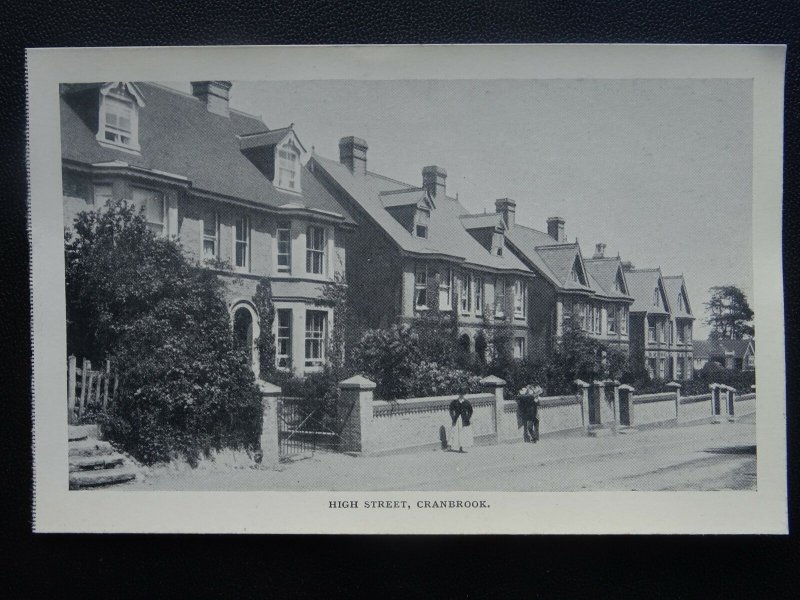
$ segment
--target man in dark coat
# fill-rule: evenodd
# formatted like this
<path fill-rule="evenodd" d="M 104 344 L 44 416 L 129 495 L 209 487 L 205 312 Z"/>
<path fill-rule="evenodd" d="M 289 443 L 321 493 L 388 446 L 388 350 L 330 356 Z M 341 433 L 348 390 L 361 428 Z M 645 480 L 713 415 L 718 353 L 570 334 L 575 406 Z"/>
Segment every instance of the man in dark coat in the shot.
<path fill-rule="evenodd" d="M 519 394 L 519 407 L 524 424 L 524 436 L 527 441 L 535 443 L 539 440 L 539 417 L 538 413 L 539 407 L 539 399 L 543 393 L 543 389 L 537 385 L 529 385 L 522 389 Z"/>

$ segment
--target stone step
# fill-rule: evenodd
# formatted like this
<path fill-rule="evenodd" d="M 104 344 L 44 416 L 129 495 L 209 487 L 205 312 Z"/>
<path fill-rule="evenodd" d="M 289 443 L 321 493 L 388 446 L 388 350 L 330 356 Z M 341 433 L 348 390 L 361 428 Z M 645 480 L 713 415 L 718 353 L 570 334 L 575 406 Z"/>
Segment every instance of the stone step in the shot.
<path fill-rule="evenodd" d="M 112 455 L 88 456 L 81 457 L 79 456 L 72 457 L 69 462 L 69 472 L 87 471 L 99 469 L 107 469 L 122 465 L 124 462 L 124 457 L 117 454 L 111 454 Z"/>
<path fill-rule="evenodd" d="M 113 447 L 107 442 L 94 439 L 89 439 L 87 440 L 70 442 L 68 452 L 70 457 L 77 456 L 94 456 L 107 455 L 115 453 Z"/>
<path fill-rule="evenodd" d="M 68 434 L 68 441 L 80 441 L 89 438 L 98 438 L 97 424 L 89 424 L 87 425 L 69 425 Z"/>
<path fill-rule="evenodd" d="M 69 480 L 69 490 L 79 489 L 99 487 L 118 484 L 130 481 L 136 479 L 136 474 L 132 471 L 121 468 L 113 468 L 90 471 L 82 471 L 70 473 Z"/>

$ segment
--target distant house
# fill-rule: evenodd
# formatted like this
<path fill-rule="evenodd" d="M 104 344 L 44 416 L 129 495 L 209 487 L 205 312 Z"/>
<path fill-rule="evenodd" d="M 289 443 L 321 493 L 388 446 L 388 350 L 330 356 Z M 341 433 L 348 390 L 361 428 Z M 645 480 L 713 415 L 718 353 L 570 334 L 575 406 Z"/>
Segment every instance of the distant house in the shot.
<path fill-rule="evenodd" d="M 749 339 L 733 340 L 723 339 L 721 340 L 706 340 L 694 342 L 694 366 L 696 370 L 701 369 L 711 362 L 715 362 L 726 369 L 740 371 L 751 371 L 755 369 L 755 339 Z"/>
<path fill-rule="evenodd" d="M 419 186 L 395 180 L 367 169 L 367 142 L 355 137 L 344 137 L 339 142 L 340 158 L 336 161 L 313 154 L 307 166 L 355 219 L 359 228 L 347 236 L 347 278 L 352 308 L 367 327 L 383 327 L 394 322 L 412 322 L 434 310 L 456 314 L 463 347 L 474 351 L 479 336 L 503 323 L 511 328 L 514 355 L 520 358 L 528 356 L 532 338 L 527 324 L 531 305 L 530 289 L 537 276 L 506 247 L 507 226 L 499 214 L 471 214 L 453 197 L 446 194 L 446 170 L 437 166 L 423 167 Z"/>
<path fill-rule="evenodd" d="M 332 309 L 322 301 L 322 285 L 345 271 L 344 233 L 356 225 L 347 212 L 302 164 L 304 149 L 292 126 L 272 130 L 258 118 L 229 106 L 230 81 L 201 81 L 192 83 L 191 95 L 153 83 L 113 82 L 61 86 L 61 128 L 64 220 L 69 229 L 77 212 L 101 208 L 108 199 L 125 199 L 143 209 L 150 229 L 157 235 L 180 240 L 186 254 L 217 274 L 224 282 L 235 339 L 250 352 L 255 371 L 258 367 L 256 340 L 261 335 L 259 317 L 252 300 L 258 280 L 269 276 L 277 314 L 271 334 L 277 337 L 277 366 L 284 369 L 293 368 L 300 374 L 321 369 L 326 360 L 327 335 L 332 325 Z"/>
<path fill-rule="evenodd" d="M 677 276 L 663 276 L 665 289 L 670 301 L 670 327 L 669 336 L 671 340 L 671 353 L 672 369 L 671 378 L 675 380 L 692 379 L 694 346 L 693 337 L 693 327 L 694 317 L 689 300 L 685 282 L 683 275 Z"/>

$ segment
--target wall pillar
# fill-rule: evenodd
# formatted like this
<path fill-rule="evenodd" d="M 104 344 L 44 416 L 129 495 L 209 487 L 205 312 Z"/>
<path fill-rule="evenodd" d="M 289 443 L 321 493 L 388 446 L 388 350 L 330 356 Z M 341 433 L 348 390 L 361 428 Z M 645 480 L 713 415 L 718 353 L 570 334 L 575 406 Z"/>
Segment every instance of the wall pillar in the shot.
<path fill-rule="evenodd" d="M 618 418 L 620 427 L 633 427 L 634 423 L 634 409 L 633 397 L 634 387 L 624 384 L 617 387 Z"/>
<path fill-rule="evenodd" d="M 373 451 L 374 445 L 372 426 L 374 417 L 373 396 L 376 384 L 362 376 L 356 375 L 339 383 L 340 405 L 345 412 L 343 426 L 341 433 L 341 443 L 340 447 L 342 451 L 368 454 Z"/>
<path fill-rule="evenodd" d="M 494 409 L 496 434 L 498 443 L 502 441 L 506 429 L 504 425 L 506 416 L 504 409 L 504 392 L 506 384 L 505 380 L 495 376 L 491 375 L 480 380 L 480 382 L 494 397 Z"/>
<path fill-rule="evenodd" d="M 713 423 L 720 423 L 722 410 L 721 385 L 719 384 L 713 383 L 709 385 L 711 392 L 711 418 Z"/>
<path fill-rule="evenodd" d="M 276 468 L 279 463 L 279 445 L 278 404 L 280 400 L 281 388 L 271 383 L 261 380 L 256 380 L 262 397 L 262 425 L 257 462 L 269 468 Z"/>
<path fill-rule="evenodd" d="M 581 404 L 582 423 L 584 430 L 588 432 L 590 423 L 589 420 L 589 384 L 577 378 L 574 382 L 576 386 L 576 394 Z"/>
<path fill-rule="evenodd" d="M 667 382 L 666 387 L 671 389 L 675 394 L 675 414 L 676 422 L 680 422 L 680 408 L 681 388 L 681 384 L 675 381 L 672 381 L 668 383 Z"/>
<path fill-rule="evenodd" d="M 735 397 L 736 389 L 730 386 L 726 386 L 725 395 L 726 413 L 729 421 L 735 421 Z"/>

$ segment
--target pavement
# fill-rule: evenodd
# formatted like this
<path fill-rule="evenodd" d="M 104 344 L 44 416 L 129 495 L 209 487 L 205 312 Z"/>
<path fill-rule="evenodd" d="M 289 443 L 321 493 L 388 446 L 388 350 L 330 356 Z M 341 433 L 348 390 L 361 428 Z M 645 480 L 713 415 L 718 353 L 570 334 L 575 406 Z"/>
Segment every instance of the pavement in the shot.
<path fill-rule="evenodd" d="M 516 443 L 475 447 L 463 455 L 438 449 L 381 456 L 356 457 L 342 454 L 319 452 L 307 459 L 284 464 L 277 470 L 250 467 L 246 461 L 206 463 L 195 469 L 171 466 L 147 469 L 144 476 L 118 488 L 149 490 L 193 490 L 390 491 L 476 491 L 699 490 L 756 490 L 756 448 L 755 415 L 749 415 L 734 423 L 684 425 L 640 430 L 629 434 L 600 437 L 571 436 L 545 438 L 536 443 Z"/>

